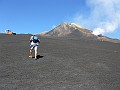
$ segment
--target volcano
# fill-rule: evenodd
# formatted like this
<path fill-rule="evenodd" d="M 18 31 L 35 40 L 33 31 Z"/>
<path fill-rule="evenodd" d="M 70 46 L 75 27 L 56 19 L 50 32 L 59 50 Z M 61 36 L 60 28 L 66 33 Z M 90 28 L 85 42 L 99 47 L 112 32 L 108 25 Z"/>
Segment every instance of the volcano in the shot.
<path fill-rule="evenodd" d="M 64 37 L 62 38 L 66 37 L 64 38 L 77 39 L 92 40 L 106 41 L 116 43 L 120 43 L 120 40 L 116 39 L 114 39 L 101 35 L 94 35 L 92 30 L 90 30 L 84 27 L 78 25 L 74 23 L 69 24 L 65 22 L 62 23 L 50 31 L 45 33 L 40 34 L 43 36 L 56 37 Z"/>
<path fill-rule="evenodd" d="M 73 23 L 69 24 L 65 22 L 56 27 L 52 30 L 46 33 L 45 36 L 59 37 L 67 37 L 71 38 L 69 37 L 74 38 L 88 38 L 93 37 L 91 38 L 96 38 L 96 36 L 91 33 L 93 32 L 81 26 L 76 25 L 78 24 Z"/>

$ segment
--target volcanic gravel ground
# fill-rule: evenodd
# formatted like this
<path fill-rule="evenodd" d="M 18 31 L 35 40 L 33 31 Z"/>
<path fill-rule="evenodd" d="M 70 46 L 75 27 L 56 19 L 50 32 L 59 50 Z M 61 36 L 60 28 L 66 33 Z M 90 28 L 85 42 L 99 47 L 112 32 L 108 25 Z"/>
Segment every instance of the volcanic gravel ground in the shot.
<path fill-rule="evenodd" d="M 52 38 L 40 37 L 41 41 L 40 45 L 38 49 L 39 53 L 38 52 L 39 58 L 40 59 L 35 60 L 28 57 L 29 55 L 29 40 L 30 36 L 29 34 L 11 35 L 0 34 L 0 90 L 120 90 L 120 44 L 105 42 L 81 40 L 77 40 L 62 38 Z"/>

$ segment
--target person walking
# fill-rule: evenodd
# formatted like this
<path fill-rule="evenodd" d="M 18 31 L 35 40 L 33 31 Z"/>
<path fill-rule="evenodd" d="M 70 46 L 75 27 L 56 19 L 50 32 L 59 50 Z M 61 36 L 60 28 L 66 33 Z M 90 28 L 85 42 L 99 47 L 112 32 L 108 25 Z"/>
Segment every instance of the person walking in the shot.
<path fill-rule="evenodd" d="M 33 49 L 35 51 L 34 56 L 35 56 L 35 60 L 37 60 L 38 49 L 39 43 L 40 45 L 40 40 L 36 35 L 32 35 L 30 38 L 30 51 L 29 55 L 30 53 L 29 57 L 32 58 L 33 57 L 32 54 Z"/>

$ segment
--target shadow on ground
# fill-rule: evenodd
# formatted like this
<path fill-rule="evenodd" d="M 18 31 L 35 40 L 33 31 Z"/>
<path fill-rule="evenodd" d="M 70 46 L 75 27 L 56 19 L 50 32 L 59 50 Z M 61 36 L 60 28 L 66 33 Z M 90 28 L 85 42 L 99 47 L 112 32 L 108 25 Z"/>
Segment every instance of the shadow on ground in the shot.
<path fill-rule="evenodd" d="M 37 55 L 37 59 L 43 58 L 45 56 Z M 36 58 L 34 57 L 33 57 L 31 58 Z"/>

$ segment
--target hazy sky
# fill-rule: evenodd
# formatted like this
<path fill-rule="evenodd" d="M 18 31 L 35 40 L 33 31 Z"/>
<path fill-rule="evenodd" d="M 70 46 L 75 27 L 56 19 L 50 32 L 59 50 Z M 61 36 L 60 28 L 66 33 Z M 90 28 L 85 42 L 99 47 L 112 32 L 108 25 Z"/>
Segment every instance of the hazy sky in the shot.
<path fill-rule="evenodd" d="M 7 29 L 11 29 L 11 31 L 18 33 L 26 33 L 37 34 L 42 32 L 49 31 L 63 22 L 72 23 L 76 23 L 79 25 L 94 31 L 94 34 L 102 34 L 112 38 L 116 38 L 120 39 L 120 0 L 0 0 L 0 33 L 2 33 Z"/>

